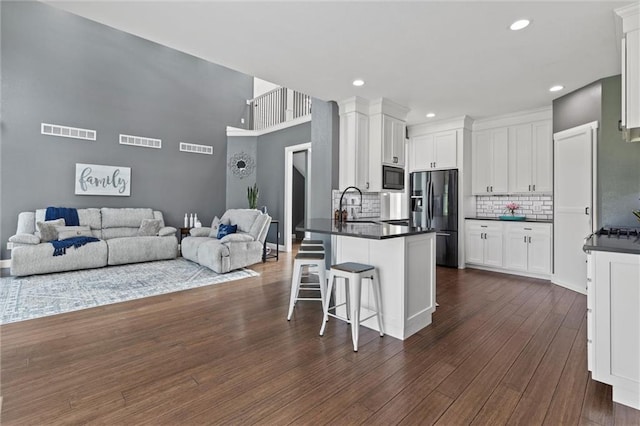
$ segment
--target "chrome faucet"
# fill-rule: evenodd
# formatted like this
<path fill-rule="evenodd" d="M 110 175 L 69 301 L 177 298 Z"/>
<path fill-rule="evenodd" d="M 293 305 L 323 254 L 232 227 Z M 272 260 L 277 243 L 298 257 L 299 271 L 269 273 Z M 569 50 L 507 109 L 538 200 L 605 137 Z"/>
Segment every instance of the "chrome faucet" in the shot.
<path fill-rule="evenodd" d="M 354 186 L 350 186 L 346 188 L 345 189 L 341 195 L 339 205 L 339 216 L 338 220 L 340 223 L 344 222 L 342 213 L 343 209 L 342 210 L 343 204 L 343 199 L 346 192 L 350 189 L 355 189 L 360 195 L 360 206 L 362 210 L 362 191 L 358 188 Z"/>

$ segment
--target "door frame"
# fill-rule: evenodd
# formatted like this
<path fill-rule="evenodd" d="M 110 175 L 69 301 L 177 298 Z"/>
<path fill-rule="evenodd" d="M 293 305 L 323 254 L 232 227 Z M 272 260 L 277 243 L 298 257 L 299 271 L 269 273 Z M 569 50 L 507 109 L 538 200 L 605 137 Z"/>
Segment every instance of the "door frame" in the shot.
<path fill-rule="evenodd" d="M 554 212 L 553 241 L 552 266 L 551 282 L 555 284 L 581 293 L 586 295 L 586 288 L 577 288 L 569 283 L 563 282 L 559 280 L 555 273 L 555 250 L 558 230 L 555 224 L 557 201 L 555 192 L 556 186 L 556 177 L 557 177 L 555 160 L 556 146 L 557 141 L 569 137 L 589 132 L 591 137 L 591 203 L 590 210 L 591 226 L 590 233 L 596 232 L 598 225 L 597 196 L 597 160 L 598 132 L 599 124 L 597 120 L 581 125 L 565 130 L 553 134 L 553 161 L 554 175 L 553 180 L 554 184 L 553 201 Z"/>
<path fill-rule="evenodd" d="M 284 191 L 284 252 L 291 252 L 292 229 L 292 199 L 293 177 L 293 154 L 296 152 L 307 151 L 307 176 L 305 180 L 306 193 L 305 208 L 305 215 L 308 211 L 309 192 L 311 173 L 311 168 L 312 142 L 285 147 L 285 168 Z"/>

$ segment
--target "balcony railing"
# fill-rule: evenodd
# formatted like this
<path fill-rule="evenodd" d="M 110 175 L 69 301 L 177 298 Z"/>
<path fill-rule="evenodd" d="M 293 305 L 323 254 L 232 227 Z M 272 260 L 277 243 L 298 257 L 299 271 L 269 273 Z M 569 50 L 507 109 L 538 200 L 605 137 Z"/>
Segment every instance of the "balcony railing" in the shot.
<path fill-rule="evenodd" d="M 311 114 L 311 97 L 303 93 L 282 87 L 272 90 L 248 101 L 249 109 L 249 129 L 254 130 L 261 130 Z"/>

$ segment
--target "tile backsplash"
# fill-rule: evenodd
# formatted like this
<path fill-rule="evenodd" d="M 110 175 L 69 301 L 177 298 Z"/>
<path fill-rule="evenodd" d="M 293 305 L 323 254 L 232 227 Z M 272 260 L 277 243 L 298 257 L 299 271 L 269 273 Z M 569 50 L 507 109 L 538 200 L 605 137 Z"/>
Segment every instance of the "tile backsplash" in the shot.
<path fill-rule="evenodd" d="M 489 196 L 476 196 L 476 216 L 481 217 L 496 217 L 505 214 L 507 203 L 514 202 L 520 205 L 520 209 L 516 210 L 516 215 L 524 215 L 530 219 L 545 219 L 549 220 L 553 219 L 553 196 L 548 194 L 546 195 L 511 195 Z"/>
<path fill-rule="evenodd" d="M 359 193 L 350 191 L 345 194 L 343 201 L 343 208 L 346 208 L 348 212 L 349 218 L 374 217 L 379 217 L 381 212 L 380 193 L 374 192 L 363 192 L 362 197 L 362 209 L 360 209 L 360 197 Z M 342 192 L 338 190 L 332 190 L 332 212 L 339 209 L 339 203 Z"/>

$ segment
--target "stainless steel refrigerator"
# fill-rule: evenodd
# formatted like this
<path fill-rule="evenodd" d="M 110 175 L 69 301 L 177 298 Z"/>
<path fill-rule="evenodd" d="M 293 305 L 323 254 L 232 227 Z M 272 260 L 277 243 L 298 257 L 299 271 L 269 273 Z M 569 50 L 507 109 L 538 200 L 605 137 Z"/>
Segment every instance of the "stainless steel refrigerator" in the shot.
<path fill-rule="evenodd" d="M 458 170 L 443 170 L 428 172 L 415 172 L 410 175 L 410 202 L 411 220 L 413 226 L 433 228 L 436 232 L 436 264 L 441 266 L 458 267 Z"/>

